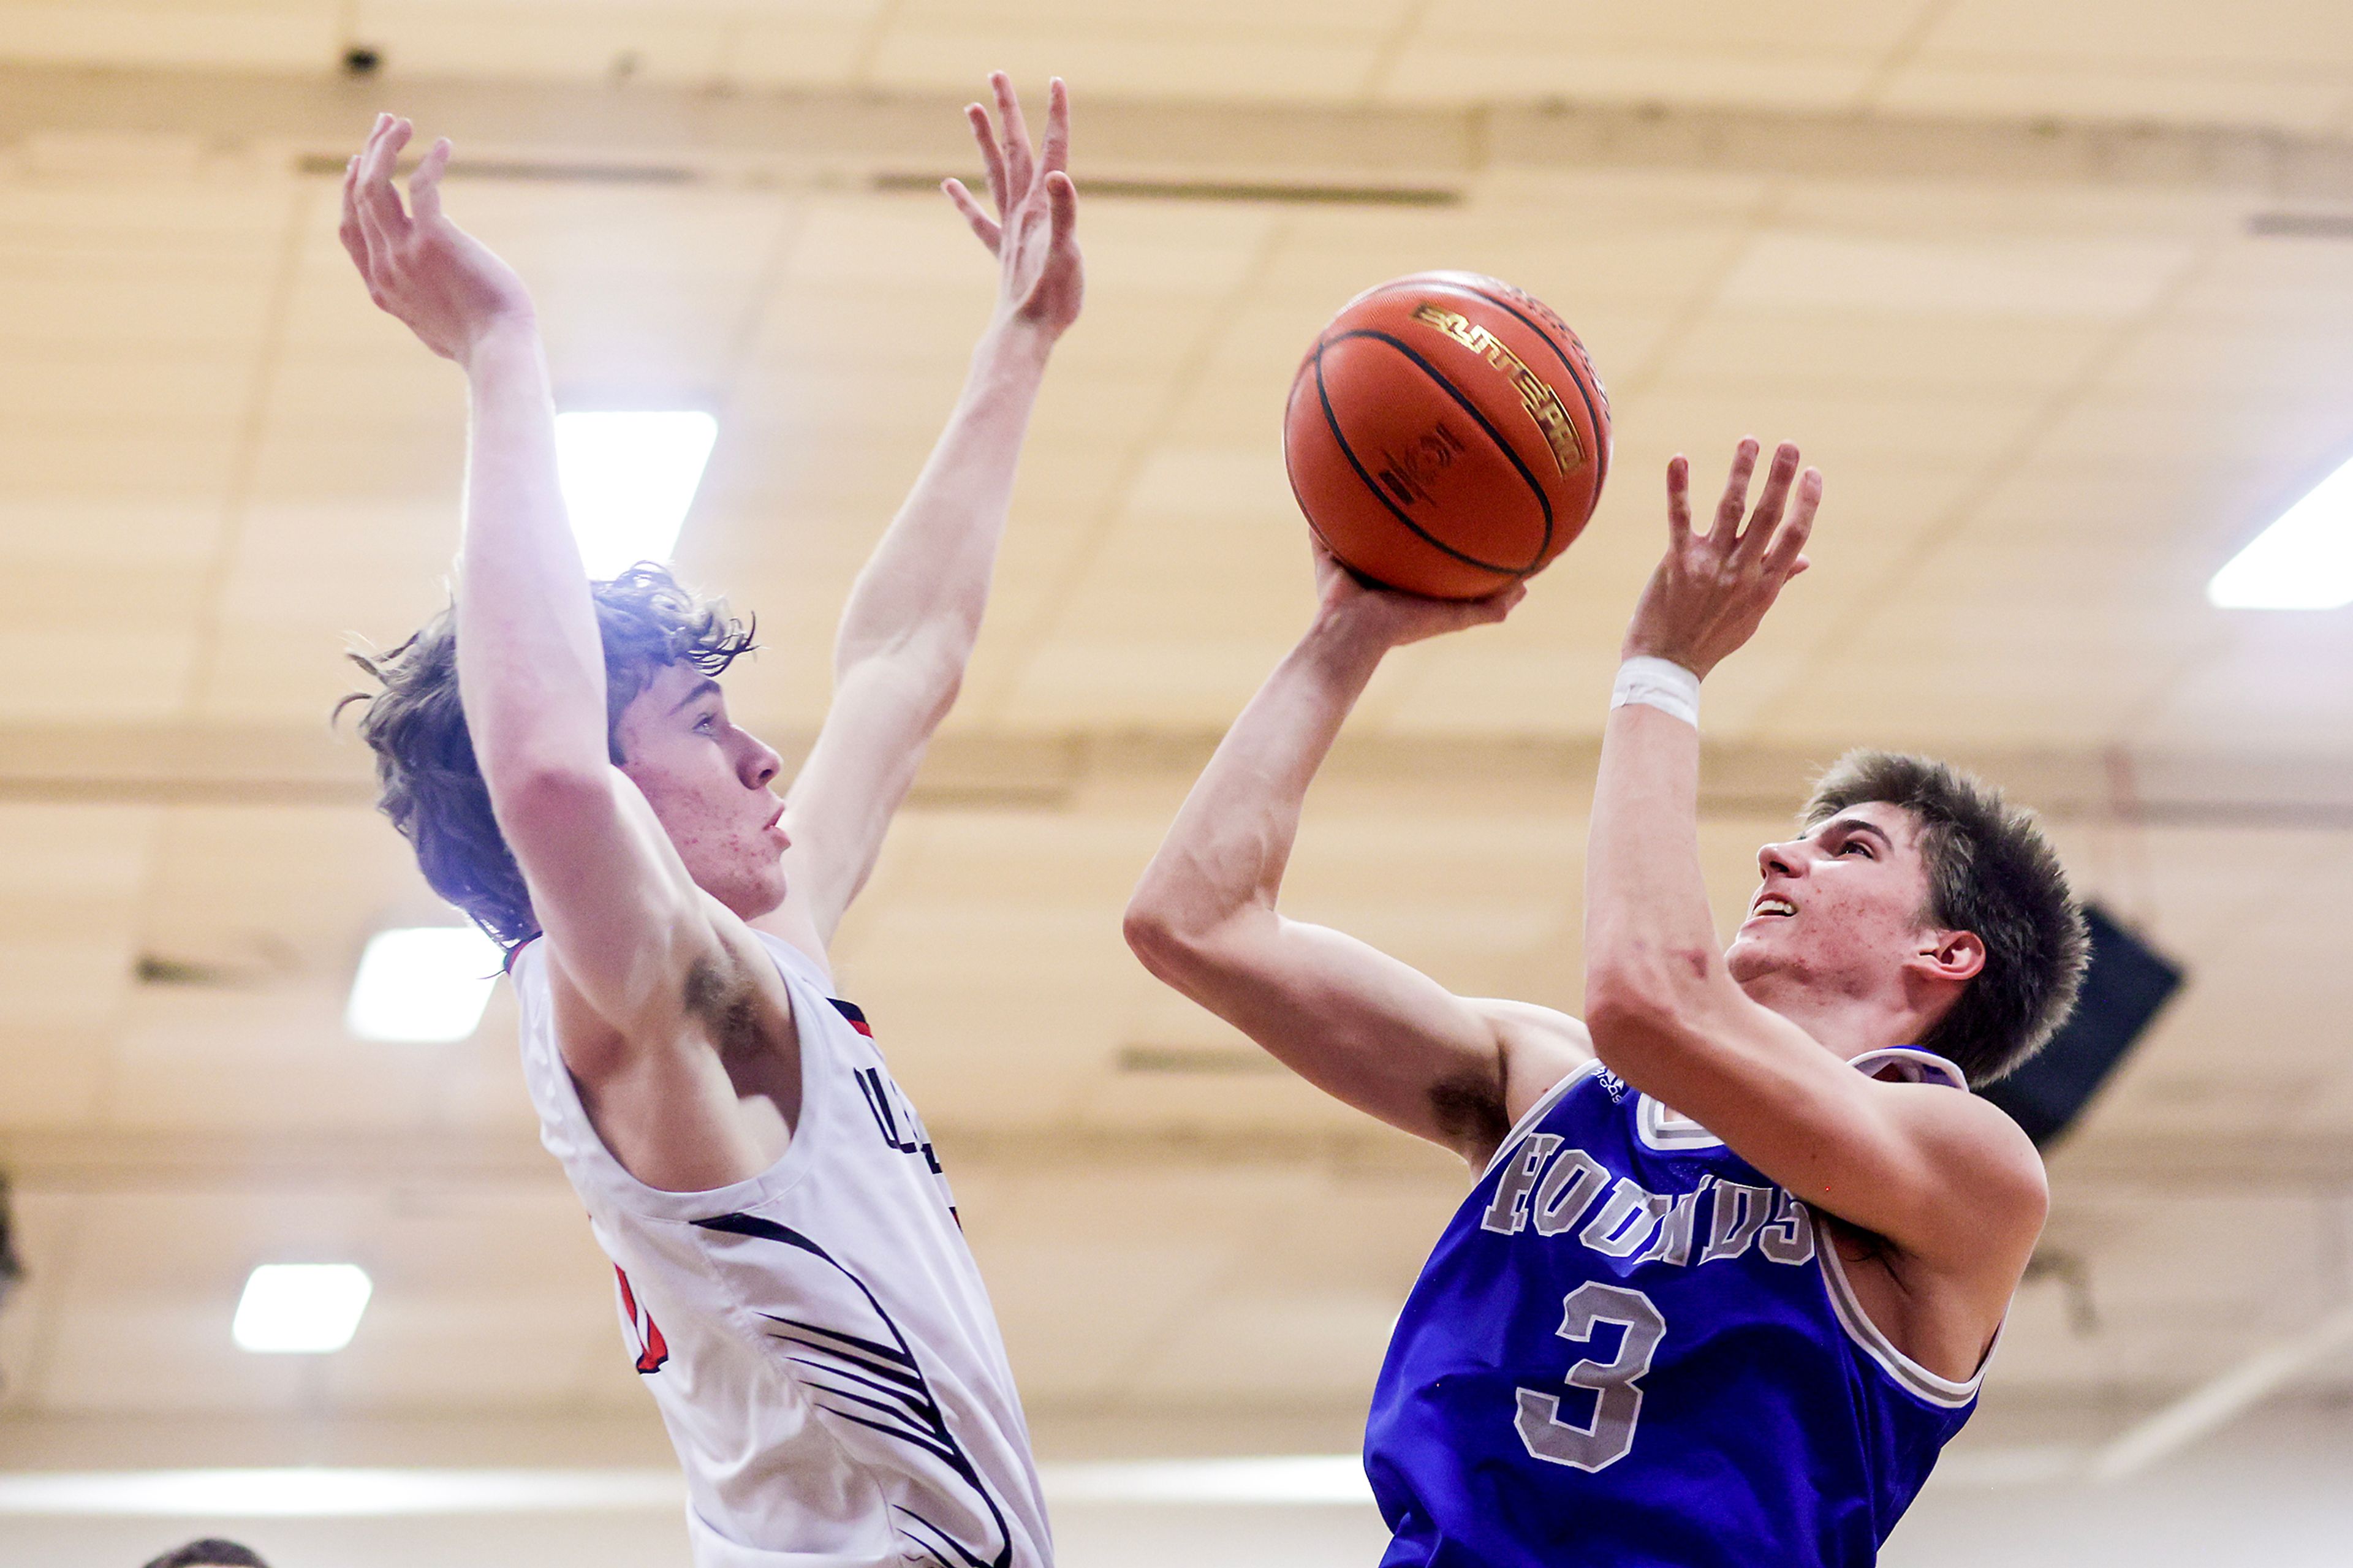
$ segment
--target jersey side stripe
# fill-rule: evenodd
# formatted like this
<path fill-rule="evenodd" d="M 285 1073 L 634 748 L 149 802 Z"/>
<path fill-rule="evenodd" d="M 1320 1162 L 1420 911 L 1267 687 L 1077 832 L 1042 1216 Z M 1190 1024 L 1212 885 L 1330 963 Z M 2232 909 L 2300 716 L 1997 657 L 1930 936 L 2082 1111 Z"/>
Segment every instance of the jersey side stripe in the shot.
<path fill-rule="evenodd" d="M 1853 1293 L 1829 1228 L 1817 1225 L 1821 1234 L 1817 1254 L 1834 1314 L 1847 1335 L 1905 1391 L 1931 1403 L 1950 1408 L 1964 1407 L 1976 1398 L 1992 1352 L 1990 1346 L 1973 1378 L 1958 1383 L 1945 1378 L 1911 1359 L 1893 1344 L 1866 1314 Z"/>

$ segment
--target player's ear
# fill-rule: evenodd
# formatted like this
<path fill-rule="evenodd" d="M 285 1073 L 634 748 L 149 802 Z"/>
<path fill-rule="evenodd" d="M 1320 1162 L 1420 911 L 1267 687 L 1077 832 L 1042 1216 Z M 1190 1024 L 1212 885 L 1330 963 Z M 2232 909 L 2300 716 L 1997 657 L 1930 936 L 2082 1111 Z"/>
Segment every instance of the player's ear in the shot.
<path fill-rule="evenodd" d="M 1933 928 L 1924 932 L 1913 961 L 1915 966 L 1938 978 L 1962 982 L 1977 976 L 1985 966 L 1986 950 L 1984 942 L 1975 932 L 1939 931 Z"/>

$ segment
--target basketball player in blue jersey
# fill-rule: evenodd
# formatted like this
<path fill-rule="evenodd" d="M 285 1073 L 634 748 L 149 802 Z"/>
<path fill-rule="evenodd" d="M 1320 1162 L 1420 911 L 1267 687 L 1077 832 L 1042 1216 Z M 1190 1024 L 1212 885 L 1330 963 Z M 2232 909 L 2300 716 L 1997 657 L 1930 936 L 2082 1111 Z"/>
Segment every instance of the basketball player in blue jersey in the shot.
<path fill-rule="evenodd" d="M 592 584 L 565 521 L 547 368 L 532 301 L 519 276 L 442 214 L 446 140 L 424 154 L 403 201 L 391 178 L 409 127 L 385 116 L 345 176 L 343 238 L 376 303 L 466 372 L 472 401 L 466 510 L 455 607 L 366 668 L 383 681 L 359 727 L 376 755 L 385 808 L 412 842 L 429 883 L 507 945 L 519 1005 L 524 1072 L 547 1147 L 564 1165 L 610 1259 L 625 1344 L 680 1453 L 697 1568 L 1049 1568 L 1053 1552 L 1025 1425 L 995 1321 L 928 1138 L 876 1049 L 860 1009 L 834 997 L 827 949 L 955 694 L 982 618 L 1025 430 L 1052 348 L 1082 302 L 1065 95 L 1055 81 L 1043 142 L 1034 151 L 1008 82 L 997 76 L 997 121 L 969 108 L 997 216 L 953 181 L 946 193 L 997 263 L 997 301 L 945 432 L 853 588 L 837 637 L 834 700 L 807 760 L 782 795 L 779 755 L 732 720 L 716 677 L 751 644 L 744 629 L 652 566 Z"/>
<path fill-rule="evenodd" d="M 1310 630 L 1236 721 L 1135 893 L 1125 929 L 1146 965 L 1331 1094 L 1462 1154 L 1479 1176 L 1410 1292 L 1377 1385 L 1367 1432 L 1367 1471 L 1395 1540 L 1383 1563 L 1444 1568 L 1744 1568 L 1867 1564 L 1973 1406 L 1984 1365 L 2046 1213 L 2044 1173 L 2031 1142 L 2000 1110 L 1959 1089 L 2000 1076 L 2042 1044 L 2071 1006 L 2086 945 L 2063 871 L 2031 822 L 1975 782 L 1925 758 L 1856 752 L 1820 780 L 1799 836 L 1759 851 L 1760 882 L 1730 948 L 1719 948 L 1702 882 L 1696 828 L 1700 680 L 1748 639 L 1803 557 L 1822 484 L 1785 444 L 1748 512 L 1757 446 L 1743 442 L 1711 527 L 1691 528 L 1684 459 L 1669 468 L 1670 546 L 1633 615 L 1595 790 L 1586 897 L 1586 1021 L 1524 1003 L 1467 999 L 1354 939 L 1281 915 L 1276 900 L 1305 790 L 1350 709 L 1389 647 L 1504 616 L 1520 595 L 1449 605 L 1367 588 L 1320 556 L 1321 600 Z"/>

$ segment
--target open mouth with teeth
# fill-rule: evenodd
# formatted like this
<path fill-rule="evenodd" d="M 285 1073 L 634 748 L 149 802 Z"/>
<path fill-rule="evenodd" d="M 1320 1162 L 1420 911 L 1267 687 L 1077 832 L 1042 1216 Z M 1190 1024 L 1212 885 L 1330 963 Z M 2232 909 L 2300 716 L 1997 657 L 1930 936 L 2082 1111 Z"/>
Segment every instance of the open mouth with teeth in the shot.
<path fill-rule="evenodd" d="M 1758 900 L 1752 908 L 1751 918 L 1778 917 L 1785 918 L 1793 916 L 1797 912 L 1795 905 L 1785 900 L 1777 898 L 1766 898 Z"/>

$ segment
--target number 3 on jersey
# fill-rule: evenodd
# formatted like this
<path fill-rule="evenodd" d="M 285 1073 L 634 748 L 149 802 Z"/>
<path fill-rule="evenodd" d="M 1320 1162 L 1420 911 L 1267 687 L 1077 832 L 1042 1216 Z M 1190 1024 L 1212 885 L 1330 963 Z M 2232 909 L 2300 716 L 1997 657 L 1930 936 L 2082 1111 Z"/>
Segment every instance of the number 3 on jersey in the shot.
<path fill-rule="evenodd" d="M 1662 1315 L 1646 1295 L 1630 1289 L 1588 1280 L 1565 1297 L 1563 1319 L 1556 1334 L 1575 1343 L 1588 1343 L 1598 1324 L 1615 1324 L 1623 1330 L 1617 1354 L 1606 1362 L 1589 1358 L 1574 1363 L 1563 1378 L 1567 1386 L 1594 1391 L 1596 1397 L 1591 1422 L 1582 1426 L 1560 1420 L 1558 1395 L 1524 1387 L 1516 1389 L 1515 1427 L 1527 1452 L 1537 1459 L 1598 1472 L 1630 1452 L 1644 1394 L 1638 1382 L 1650 1369 L 1666 1327 Z"/>

